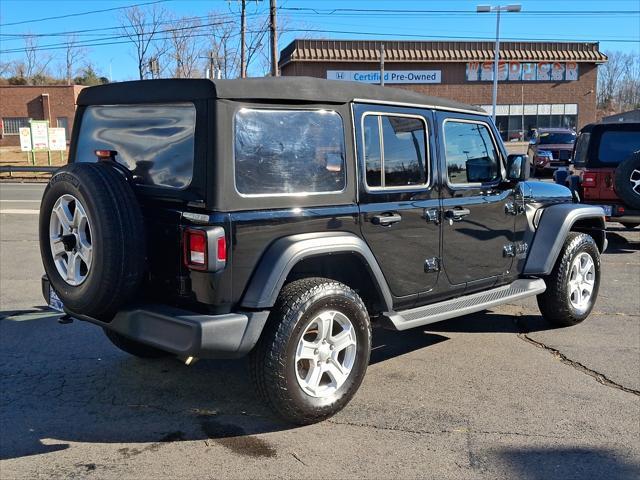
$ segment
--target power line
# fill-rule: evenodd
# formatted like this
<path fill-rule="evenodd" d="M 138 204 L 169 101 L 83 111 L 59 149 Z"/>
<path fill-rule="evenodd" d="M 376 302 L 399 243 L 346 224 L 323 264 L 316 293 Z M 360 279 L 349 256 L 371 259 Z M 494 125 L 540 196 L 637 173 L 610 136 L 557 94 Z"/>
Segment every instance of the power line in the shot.
<path fill-rule="evenodd" d="M 352 8 L 319 9 L 308 7 L 283 7 L 281 10 L 304 13 L 309 12 L 318 15 L 323 15 L 360 14 L 364 13 L 381 14 L 409 14 L 413 15 L 418 14 L 450 14 L 477 15 L 477 12 L 470 10 L 458 10 L 392 9 Z M 574 16 L 595 15 L 599 16 L 611 14 L 622 15 L 640 14 L 640 10 L 536 10 L 523 10 L 517 15 L 567 15 Z"/>
<path fill-rule="evenodd" d="M 483 41 L 494 41 L 494 37 L 479 37 L 452 35 L 422 35 L 418 34 L 394 33 L 365 32 L 359 31 L 317 29 L 283 29 L 282 32 L 287 33 L 307 32 L 333 34 L 366 35 L 370 37 L 396 37 L 396 39 L 401 40 L 399 37 L 412 38 L 423 40 L 429 40 L 433 39 Z M 192 34 L 173 37 L 155 37 L 149 40 L 153 42 L 158 41 L 169 40 L 173 38 L 184 38 L 209 37 L 210 33 L 205 33 L 199 34 Z M 504 40 L 511 41 L 549 41 L 556 42 L 565 40 L 555 38 L 551 39 L 545 38 L 527 38 L 505 37 Z M 81 45 L 94 47 L 115 45 L 131 43 L 131 40 L 126 40 L 88 44 Z M 44 48 L 36 47 L 35 51 L 40 51 L 59 50 L 67 48 L 66 46 L 60 46 L 58 47 L 48 47 Z M 608 42 L 623 43 L 636 43 L 638 40 L 622 39 L 609 39 Z M 572 42 L 596 42 L 595 40 L 577 39 L 566 40 Z M 23 48 L 10 51 L 0 51 L 0 53 L 14 53 L 23 51 Z M 248 30 L 247 33 L 265 33 L 264 29 L 258 30 Z M 233 38 L 239 36 L 239 33 L 230 34 L 228 38 Z M 116 37 L 119 38 L 127 38 L 125 37 Z"/>
<path fill-rule="evenodd" d="M 34 23 L 51 20 L 68 18 L 73 17 L 82 16 L 92 14 L 131 8 L 133 7 L 150 5 L 154 4 L 163 3 L 172 0 L 155 0 L 155 1 L 130 5 L 119 7 L 82 12 L 50 17 L 8 23 L 0 24 L 0 26 L 9 26 L 25 24 L 30 23 Z"/>

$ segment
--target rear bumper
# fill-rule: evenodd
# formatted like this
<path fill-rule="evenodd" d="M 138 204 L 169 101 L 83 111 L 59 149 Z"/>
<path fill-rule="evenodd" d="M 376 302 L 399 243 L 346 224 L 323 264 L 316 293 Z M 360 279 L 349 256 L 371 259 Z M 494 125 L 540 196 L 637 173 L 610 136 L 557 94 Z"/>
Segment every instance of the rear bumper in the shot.
<path fill-rule="evenodd" d="M 612 209 L 612 215 L 606 217 L 609 221 L 633 223 L 640 223 L 640 210 L 630 209 L 623 205 L 609 201 L 605 201 L 591 200 L 587 199 L 582 201 L 582 203 L 600 206 L 603 205 L 611 205 Z"/>
<path fill-rule="evenodd" d="M 245 355 L 256 345 L 270 311 L 251 311 L 217 315 L 205 315 L 160 304 L 146 304 L 133 306 L 118 312 L 110 322 L 105 322 L 71 312 L 67 312 L 71 317 L 93 323 L 106 329 L 110 329 L 136 341 L 159 348 L 181 357 L 218 358 L 236 358 Z M 45 301 L 49 300 L 49 282 L 46 276 L 42 277 L 42 288 Z"/>

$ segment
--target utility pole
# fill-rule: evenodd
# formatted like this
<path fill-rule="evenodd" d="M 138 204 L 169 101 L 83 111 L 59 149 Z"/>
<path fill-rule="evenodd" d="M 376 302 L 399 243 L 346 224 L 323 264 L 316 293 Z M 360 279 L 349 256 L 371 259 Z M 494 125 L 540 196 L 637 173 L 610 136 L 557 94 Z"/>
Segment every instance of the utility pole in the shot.
<path fill-rule="evenodd" d="M 384 43 L 381 43 L 380 48 L 380 85 L 384 87 L 384 70 L 385 50 Z"/>
<path fill-rule="evenodd" d="M 270 30 L 271 52 L 271 75 L 275 77 L 279 76 L 278 61 L 278 44 L 277 35 L 276 0 L 270 0 Z"/>
<path fill-rule="evenodd" d="M 209 71 L 208 78 L 211 79 L 215 79 L 215 73 L 214 58 L 214 54 L 213 50 L 209 50 Z"/>
<path fill-rule="evenodd" d="M 246 21 L 246 0 L 241 0 L 241 78 L 246 78 L 246 53 L 245 49 Z"/>

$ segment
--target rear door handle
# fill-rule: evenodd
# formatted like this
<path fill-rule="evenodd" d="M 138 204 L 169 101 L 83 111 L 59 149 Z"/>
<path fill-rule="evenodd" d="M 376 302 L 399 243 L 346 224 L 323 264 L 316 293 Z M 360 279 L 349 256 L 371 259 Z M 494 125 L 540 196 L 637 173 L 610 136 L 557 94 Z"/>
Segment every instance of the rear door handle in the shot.
<path fill-rule="evenodd" d="M 453 209 L 449 209 L 445 211 L 445 217 L 450 220 L 457 221 L 461 220 L 464 216 L 470 215 L 471 211 L 469 209 L 460 207 L 457 207 Z"/>
<path fill-rule="evenodd" d="M 376 215 L 371 218 L 372 224 L 376 225 L 387 226 L 401 221 L 402 219 L 401 215 L 396 213 L 381 215 Z"/>

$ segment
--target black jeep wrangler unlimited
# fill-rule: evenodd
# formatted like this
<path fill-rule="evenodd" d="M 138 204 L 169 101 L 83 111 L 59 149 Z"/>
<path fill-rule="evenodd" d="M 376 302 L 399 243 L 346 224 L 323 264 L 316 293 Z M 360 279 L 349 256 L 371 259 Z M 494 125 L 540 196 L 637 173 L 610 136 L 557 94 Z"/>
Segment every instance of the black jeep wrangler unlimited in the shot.
<path fill-rule="evenodd" d="M 573 325 L 587 318 L 597 297 L 600 277 L 600 253 L 607 247 L 603 209 L 574 203 L 567 187 L 528 180 L 527 156 L 507 154 L 494 125 L 481 109 L 391 88 L 306 78 L 269 78 L 242 80 L 164 80 L 127 82 L 84 89 L 79 97 L 69 163 L 54 174 L 44 193 L 40 215 L 40 243 L 45 272 L 42 289 L 46 299 L 72 317 L 99 325 L 118 348 L 141 357 L 173 355 L 183 359 L 250 356 L 250 369 L 260 393 L 285 418 L 301 424 L 323 420 L 343 408 L 361 385 L 369 361 L 372 321 L 400 331 L 536 295 L 544 318 L 558 325 Z"/>

